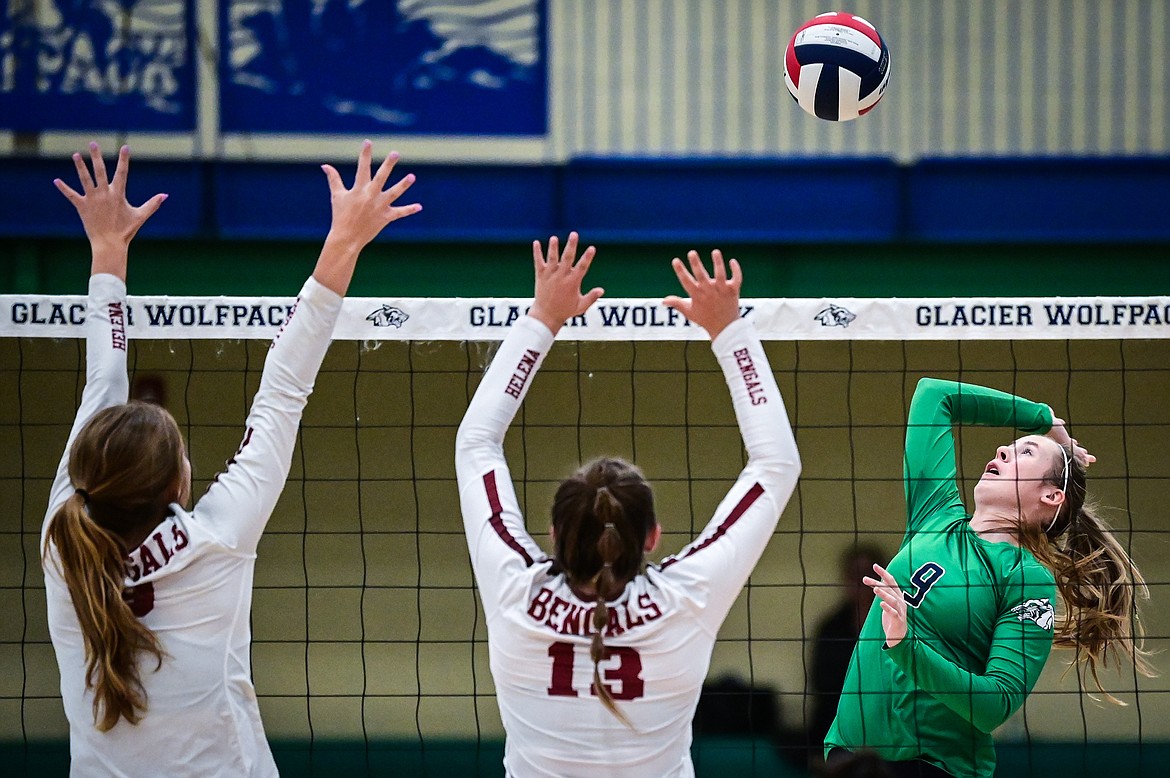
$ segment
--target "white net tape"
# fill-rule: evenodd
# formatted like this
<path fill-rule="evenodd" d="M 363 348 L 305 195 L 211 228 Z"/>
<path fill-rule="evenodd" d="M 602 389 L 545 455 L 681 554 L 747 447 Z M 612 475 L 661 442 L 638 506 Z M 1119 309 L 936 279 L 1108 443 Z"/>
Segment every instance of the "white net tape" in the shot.
<path fill-rule="evenodd" d="M 1014 340 L 1170 338 L 1170 297 L 1133 297 L 748 299 L 741 306 L 765 341 L 839 340 Z M 509 325 L 529 308 L 529 298 L 431 298 L 347 297 L 333 337 L 338 340 L 453 341 L 501 341 Z M 295 300 L 290 297 L 202 297 L 130 296 L 128 303 L 127 336 L 139 339 L 268 339 L 277 333 Z M 568 340 L 702 340 L 707 336 L 654 298 L 601 299 L 588 313 L 571 321 L 561 337 Z M 81 295 L 0 295 L 0 337 L 80 337 L 85 314 L 85 298 Z"/>

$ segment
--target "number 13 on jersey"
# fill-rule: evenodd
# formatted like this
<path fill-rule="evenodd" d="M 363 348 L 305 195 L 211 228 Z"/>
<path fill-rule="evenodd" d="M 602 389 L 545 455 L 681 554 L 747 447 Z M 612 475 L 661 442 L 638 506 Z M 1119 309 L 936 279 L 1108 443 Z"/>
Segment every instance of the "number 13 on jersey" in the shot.
<path fill-rule="evenodd" d="M 599 666 L 600 675 L 614 700 L 635 700 L 644 695 L 644 682 L 641 676 L 642 665 L 639 653 L 631 647 L 607 646 L 604 650 L 603 658 Z M 551 681 L 547 691 L 550 696 L 578 697 L 578 690 L 573 687 L 573 675 L 576 645 L 569 642 L 555 642 L 549 646 L 547 654 L 552 658 Z M 588 647 L 582 646 L 585 661 L 588 661 Z M 596 697 L 597 690 L 591 682 L 590 693 Z"/>

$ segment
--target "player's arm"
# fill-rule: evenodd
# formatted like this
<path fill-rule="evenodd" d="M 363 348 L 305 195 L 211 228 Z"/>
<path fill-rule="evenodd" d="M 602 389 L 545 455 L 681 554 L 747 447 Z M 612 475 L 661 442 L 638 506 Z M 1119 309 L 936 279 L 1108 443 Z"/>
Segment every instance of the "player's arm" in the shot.
<path fill-rule="evenodd" d="M 913 680 L 918 689 L 934 697 L 982 732 L 990 732 L 1002 724 L 1021 706 L 1036 683 L 1052 649 L 1055 587 L 1050 575 L 1038 571 L 1031 574 L 1036 580 L 1027 583 L 1022 572 L 1006 587 L 1009 595 L 997 620 L 987 663 L 981 673 L 970 672 L 944 657 L 909 629 L 905 637 L 886 650 L 886 655 Z"/>
<path fill-rule="evenodd" d="M 1046 406 L 1004 392 L 975 385 L 924 377 L 917 385 L 908 414 L 904 461 L 904 480 L 908 519 L 907 536 L 921 530 L 933 517 L 944 516 L 963 511 L 962 498 L 958 487 L 953 424 L 1015 427 L 1027 432 L 1047 432 L 1053 423 L 1051 410 Z"/>
<path fill-rule="evenodd" d="M 240 448 L 193 511 L 197 519 L 206 523 L 223 543 L 243 553 L 252 553 L 285 484 L 301 416 L 327 348 L 360 252 L 389 223 L 422 210 L 418 204 L 399 206 L 393 204 L 415 181 L 412 174 L 385 188 L 398 157 L 396 153 L 387 156 L 375 174 L 371 174 L 371 145 L 368 140 L 362 146 L 353 187 L 347 189 L 333 166 L 323 165 L 331 191 L 332 224 L 312 275 L 305 283 L 293 309 L 269 350 L 258 390 L 246 421 L 246 428 Z"/>
<path fill-rule="evenodd" d="M 676 258 L 673 267 L 690 299 L 671 296 L 663 300 L 712 335 L 712 348 L 723 371 L 748 456 L 747 464 L 701 534 L 678 554 L 661 562 L 660 571 L 684 579 L 699 605 L 699 617 L 714 629 L 720 624 L 761 555 L 796 484 L 802 466 L 783 401 L 759 337 L 751 323 L 739 317 L 739 292 L 742 278 L 737 260 L 731 259 L 729 277 L 719 251 L 712 252 L 713 274 L 708 274 L 696 251 L 688 255 L 690 271 Z"/>
<path fill-rule="evenodd" d="M 478 387 L 459 428 L 456 440 L 456 468 L 461 508 L 472 565 L 488 616 L 492 613 L 510 576 L 545 557 L 526 530 L 503 451 L 503 439 L 558 331 L 567 319 L 588 309 L 603 293 L 599 288 L 582 295 L 581 282 L 593 259 L 594 249 L 590 246 L 576 262 L 577 234 L 571 233 L 563 252 L 559 252 L 557 238 L 550 238 L 547 256 L 538 242 L 533 244 L 536 290 L 531 312 L 513 325 Z"/>
<path fill-rule="evenodd" d="M 86 340 L 86 383 L 74 422 L 50 492 L 49 517 L 73 489 L 67 473 L 69 452 L 77 435 L 94 414 L 107 407 L 127 401 L 128 381 L 126 369 L 127 338 L 126 277 L 129 244 L 135 235 L 166 198 L 164 194 L 157 194 L 141 206 L 131 207 L 125 195 L 130 160 L 128 146 L 121 147 L 113 178 L 109 179 L 98 145 L 92 142 L 89 147 L 92 174 L 79 153 L 72 157 L 79 177 L 80 193 L 57 178 L 53 183 L 78 211 L 91 247 L 91 266 L 84 331 Z"/>

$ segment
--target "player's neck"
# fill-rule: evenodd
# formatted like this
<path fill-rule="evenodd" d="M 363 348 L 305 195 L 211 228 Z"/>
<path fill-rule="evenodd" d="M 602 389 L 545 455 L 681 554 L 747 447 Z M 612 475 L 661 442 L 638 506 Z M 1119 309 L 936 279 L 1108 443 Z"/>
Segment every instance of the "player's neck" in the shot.
<path fill-rule="evenodd" d="M 969 523 L 972 529 L 981 539 L 991 542 L 1001 542 L 1019 546 L 1017 527 L 1020 518 L 1015 515 L 993 509 L 982 509 L 977 506 Z"/>
<path fill-rule="evenodd" d="M 597 589 L 588 583 L 580 584 L 569 582 L 568 585 L 573 594 L 579 599 L 586 602 L 593 602 L 597 600 L 598 596 Z M 624 591 L 628 582 L 622 584 L 605 600 L 608 602 L 618 599 Z"/>
<path fill-rule="evenodd" d="M 149 538 L 154 529 L 166 518 L 165 514 L 154 521 L 145 523 L 131 530 L 125 534 L 119 536 L 126 550 L 130 552 L 136 549 Z"/>
<path fill-rule="evenodd" d="M 595 601 L 597 596 L 596 591 L 592 586 L 587 584 L 577 585 L 579 584 L 569 583 L 569 588 L 577 598 L 586 601 Z"/>

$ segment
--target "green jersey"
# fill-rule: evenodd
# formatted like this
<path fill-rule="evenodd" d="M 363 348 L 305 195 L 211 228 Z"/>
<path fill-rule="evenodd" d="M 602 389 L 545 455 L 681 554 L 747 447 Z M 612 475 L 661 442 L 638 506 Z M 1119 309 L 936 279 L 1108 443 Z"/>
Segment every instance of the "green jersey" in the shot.
<path fill-rule="evenodd" d="M 993 775 L 996 762 L 991 732 L 1018 709 L 1035 684 L 1052 648 L 1055 594 L 1055 578 L 1029 551 L 1008 543 L 983 540 L 970 528 L 959 490 L 952 424 L 958 423 L 1015 427 L 1032 434 L 1049 431 L 1053 417 L 1049 407 L 988 388 L 926 378 L 919 382 L 909 412 L 905 447 L 904 474 L 908 524 L 900 549 L 887 568 L 901 586 L 908 605 L 908 635 L 893 648 L 886 648 L 880 604 L 876 599 L 867 616 L 850 663 L 835 720 L 826 737 L 826 751 L 837 746 L 852 750 L 869 749 L 889 760 L 922 759 L 960 778 Z"/>

